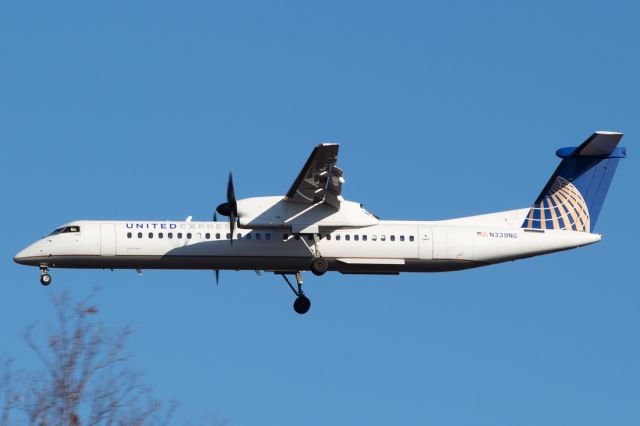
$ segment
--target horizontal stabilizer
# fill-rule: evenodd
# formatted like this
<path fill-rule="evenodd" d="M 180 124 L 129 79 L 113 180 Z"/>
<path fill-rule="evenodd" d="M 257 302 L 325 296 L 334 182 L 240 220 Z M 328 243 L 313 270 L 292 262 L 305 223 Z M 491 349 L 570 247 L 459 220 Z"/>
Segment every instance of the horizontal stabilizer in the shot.
<path fill-rule="evenodd" d="M 626 148 L 616 148 L 623 135 L 624 134 L 618 132 L 598 131 L 591 136 L 583 143 L 578 147 L 562 148 L 556 152 L 557 156 L 561 158 L 578 157 L 611 157 L 622 158 L 626 156 Z"/>

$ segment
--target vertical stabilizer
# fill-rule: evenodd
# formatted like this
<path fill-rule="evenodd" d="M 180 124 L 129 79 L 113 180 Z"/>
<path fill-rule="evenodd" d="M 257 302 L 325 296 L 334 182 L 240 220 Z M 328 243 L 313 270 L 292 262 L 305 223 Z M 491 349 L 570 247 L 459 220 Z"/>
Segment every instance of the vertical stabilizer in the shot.
<path fill-rule="evenodd" d="M 578 147 L 563 148 L 555 152 L 562 161 L 534 203 L 522 224 L 522 228 L 535 229 L 562 229 L 589 232 L 593 230 L 600 212 L 620 158 L 626 158 L 626 148 L 616 147 L 624 134 L 616 132 L 597 131 Z"/>

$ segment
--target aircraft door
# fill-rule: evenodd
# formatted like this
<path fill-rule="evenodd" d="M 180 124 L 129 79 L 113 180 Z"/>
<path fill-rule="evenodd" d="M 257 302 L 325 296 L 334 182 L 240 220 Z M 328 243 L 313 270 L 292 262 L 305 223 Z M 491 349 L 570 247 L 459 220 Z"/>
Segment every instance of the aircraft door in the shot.
<path fill-rule="evenodd" d="M 432 227 L 424 227 L 420 226 L 419 229 L 419 233 L 418 237 L 419 243 L 419 259 L 433 259 L 433 244 Z"/>
<path fill-rule="evenodd" d="M 101 224 L 100 227 L 101 241 L 100 245 L 101 251 L 101 256 L 115 256 L 116 250 L 116 245 L 115 224 Z"/>

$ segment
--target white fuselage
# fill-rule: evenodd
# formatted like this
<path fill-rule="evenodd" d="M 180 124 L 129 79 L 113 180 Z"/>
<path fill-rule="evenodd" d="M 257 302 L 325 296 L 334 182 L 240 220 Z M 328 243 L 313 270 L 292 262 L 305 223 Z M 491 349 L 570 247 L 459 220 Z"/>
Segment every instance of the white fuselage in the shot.
<path fill-rule="evenodd" d="M 519 227 L 528 208 L 485 215 L 441 221 L 379 221 L 377 225 L 348 229 L 320 230 L 318 239 L 311 234 L 294 235 L 281 229 L 236 229 L 231 243 L 228 222 L 132 221 L 75 221 L 65 226 L 78 226 L 79 232 L 61 233 L 42 238 L 16 255 L 15 262 L 41 267 L 171 269 L 204 269 L 261 270 L 284 272 L 308 270 L 312 259 L 317 256 L 328 260 L 330 270 L 348 273 L 389 273 L 446 271 L 470 268 L 574 248 L 600 241 L 600 234 L 562 230 L 526 230 Z"/>

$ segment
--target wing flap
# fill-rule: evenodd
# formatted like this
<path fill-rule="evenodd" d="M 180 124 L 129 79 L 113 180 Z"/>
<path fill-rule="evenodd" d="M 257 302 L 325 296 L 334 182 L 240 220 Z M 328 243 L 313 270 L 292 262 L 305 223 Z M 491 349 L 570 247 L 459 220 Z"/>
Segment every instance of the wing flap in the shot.
<path fill-rule="evenodd" d="M 337 258 L 336 261 L 347 264 L 368 265 L 405 265 L 405 259 L 385 258 Z"/>
<path fill-rule="evenodd" d="M 344 181 L 342 169 L 336 166 L 339 144 L 321 144 L 316 146 L 299 174 L 286 195 L 287 201 L 310 204 L 315 204 L 323 201 L 339 210 L 340 204 L 343 200 L 341 193 Z"/>

